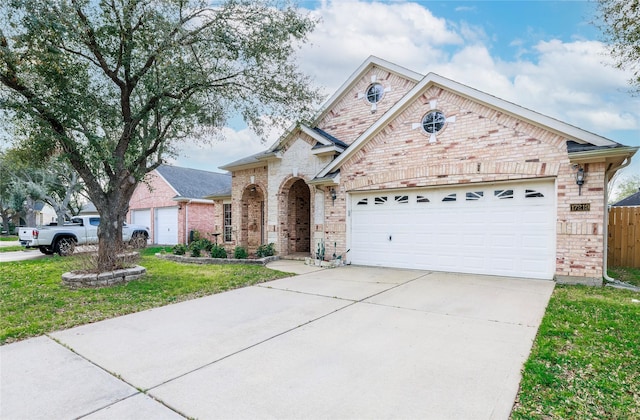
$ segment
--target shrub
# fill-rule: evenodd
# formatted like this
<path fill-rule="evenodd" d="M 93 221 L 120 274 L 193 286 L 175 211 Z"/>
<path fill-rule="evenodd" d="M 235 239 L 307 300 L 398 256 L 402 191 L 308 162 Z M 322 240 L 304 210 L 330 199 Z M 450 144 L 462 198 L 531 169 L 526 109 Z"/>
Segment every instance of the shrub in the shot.
<path fill-rule="evenodd" d="M 191 252 L 191 256 L 198 257 L 202 256 L 203 251 L 207 253 L 210 252 L 211 248 L 213 245 L 209 239 L 203 238 L 204 239 L 199 239 L 190 243 L 188 248 Z"/>
<path fill-rule="evenodd" d="M 234 258 L 237 259 L 244 259 L 248 258 L 248 253 L 246 249 L 240 246 L 237 246 L 234 250 Z"/>
<path fill-rule="evenodd" d="M 194 257 L 201 257 L 201 249 L 200 247 L 196 245 L 196 246 L 189 247 L 191 248 L 191 256 Z"/>
<path fill-rule="evenodd" d="M 212 258 L 227 258 L 227 253 L 224 247 L 214 244 L 211 248 L 210 253 Z"/>
<path fill-rule="evenodd" d="M 183 244 L 178 244 L 174 246 L 173 245 L 172 252 L 175 255 L 185 255 L 187 250 L 187 247 Z"/>
<path fill-rule="evenodd" d="M 260 245 L 257 250 L 256 254 L 258 258 L 261 258 L 275 255 L 275 244 L 273 243 L 269 243 L 268 245 L 264 244 Z"/>

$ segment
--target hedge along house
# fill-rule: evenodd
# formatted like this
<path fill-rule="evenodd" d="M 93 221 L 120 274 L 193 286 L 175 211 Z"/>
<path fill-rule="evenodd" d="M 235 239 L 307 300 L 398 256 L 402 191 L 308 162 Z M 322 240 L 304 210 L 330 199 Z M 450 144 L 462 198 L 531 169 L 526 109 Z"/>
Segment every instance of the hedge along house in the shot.
<path fill-rule="evenodd" d="M 209 234 L 221 232 L 223 223 L 221 206 L 214 201 L 206 197 L 210 195 L 225 196 L 230 199 L 231 193 L 231 176 L 227 174 L 166 165 L 162 165 L 147 175 L 145 181 L 139 184 L 134 192 L 129 204 L 128 222 L 148 226 L 151 232 L 151 242 L 155 244 L 172 245 L 180 243 L 189 243 L 191 231 L 197 231 L 209 239 L 214 240 Z"/>
<path fill-rule="evenodd" d="M 301 124 L 289 131 L 268 150 L 221 167 L 232 172 L 233 229 L 238 232 L 238 243 L 253 249 L 261 243 L 274 242 L 281 256 L 294 253 L 314 254 L 323 244 L 328 258 L 342 255 L 347 263 L 458 272 L 597 283 L 602 281 L 605 254 L 607 183 L 619 168 L 629 163 L 636 150 L 429 72 L 426 77 L 375 57 L 368 58 L 327 102 L 310 125 Z"/>

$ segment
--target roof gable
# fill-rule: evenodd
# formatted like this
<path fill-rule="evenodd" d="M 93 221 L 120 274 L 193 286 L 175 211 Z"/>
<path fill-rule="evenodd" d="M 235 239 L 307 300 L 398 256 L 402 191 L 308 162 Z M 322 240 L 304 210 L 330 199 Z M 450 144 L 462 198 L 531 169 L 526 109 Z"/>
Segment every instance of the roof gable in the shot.
<path fill-rule="evenodd" d="M 314 118 L 315 124 L 322 119 L 326 113 L 330 111 L 344 96 L 348 92 L 362 79 L 363 75 L 367 73 L 374 67 L 379 67 L 406 79 L 408 79 L 417 83 L 424 76 L 403 67 L 374 56 L 369 56 L 351 75 L 329 99 L 325 103 L 319 110 Z"/>
<path fill-rule="evenodd" d="M 203 198 L 207 196 L 222 196 L 231 195 L 231 176 L 227 174 L 180 167 L 168 165 L 160 165 L 156 170 L 159 175 L 166 181 L 168 185 L 176 191 L 178 197 L 184 198 L 197 199 Z"/>
<path fill-rule="evenodd" d="M 578 144 L 586 144 L 601 147 L 615 147 L 620 145 L 613 141 L 544 115 L 480 91 L 430 72 L 398 102 L 354 141 L 348 149 L 333 161 L 319 173 L 317 177 L 323 177 L 330 173 L 335 171 L 352 156 L 356 153 L 370 140 L 430 89 L 436 87 L 442 88 L 482 105 L 527 122 L 564 137 Z"/>
<path fill-rule="evenodd" d="M 365 78 L 368 85 L 376 76 L 366 76 L 377 68 L 378 72 L 382 72 L 395 75 L 414 85 L 423 77 L 420 74 L 374 56 L 369 56 L 352 74 L 332 96 L 326 101 L 313 118 L 311 123 L 306 126 L 307 128 L 311 127 L 325 138 L 327 133 L 330 137 L 337 136 L 342 143 L 351 143 L 355 136 L 350 139 L 344 138 L 339 134 L 333 133 L 329 134 L 329 130 L 323 122 L 327 117 L 351 92 L 356 86 L 362 83 Z M 292 136 L 296 135 L 299 128 L 305 128 L 298 125 L 294 125 L 269 148 L 267 152 L 273 152 L 281 148 L 283 144 L 290 140 Z M 372 113 L 370 108 L 365 106 L 365 111 L 370 114 Z M 365 100 L 362 98 L 357 98 L 357 100 Z M 316 138 L 315 135 L 310 136 Z"/>

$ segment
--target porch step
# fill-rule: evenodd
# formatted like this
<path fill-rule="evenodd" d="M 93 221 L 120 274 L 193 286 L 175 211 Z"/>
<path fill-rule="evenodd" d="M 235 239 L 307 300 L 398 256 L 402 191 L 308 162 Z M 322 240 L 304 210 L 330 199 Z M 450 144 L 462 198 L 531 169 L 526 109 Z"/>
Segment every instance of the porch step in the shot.
<path fill-rule="evenodd" d="M 305 252 L 299 252 L 295 253 L 289 253 L 291 254 L 281 256 L 280 258 L 284 260 L 289 260 L 304 261 L 306 257 L 307 258 L 311 257 L 313 256 L 309 253 Z"/>

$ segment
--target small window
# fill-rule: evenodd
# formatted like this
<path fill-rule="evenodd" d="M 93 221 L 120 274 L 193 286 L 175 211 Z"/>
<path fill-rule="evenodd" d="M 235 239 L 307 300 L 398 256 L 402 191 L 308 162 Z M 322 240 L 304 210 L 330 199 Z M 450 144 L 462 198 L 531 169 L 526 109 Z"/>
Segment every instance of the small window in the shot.
<path fill-rule="evenodd" d="M 428 203 L 431 201 L 425 196 L 418 195 L 416 201 L 418 203 Z"/>
<path fill-rule="evenodd" d="M 467 192 L 466 195 L 466 201 L 475 201 L 480 200 L 483 196 L 483 192 L 481 191 L 477 192 Z"/>
<path fill-rule="evenodd" d="M 538 198 L 543 197 L 545 196 L 541 193 L 535 190 L 531 190 L 527 189 L 526 191 L 525 189 L 525 198 Z"/>
<path fill-rule="evenodd" d="M 366 98 L 369 103 L 374 104 L 378 103 L 382 98 L 384 94 L 384 89 L 382 85 L 378 83 L 374 83 L 369 86 L 366 91 Z"/>
<path fill-rule="evenodd" d="M 442 112 L 438 111 L 431 111 L 424 116 L 422 120 L 422 126 L 425 132 L 430 134 L 434 134 L 442 130 L 444 126 L 446 121 L 446 117 Z"/>
<path fill-rule="evenodd" d="M 224 221 L 223 228 L 224 238 L 224 242 L 232 242 L 232 204 L 223 204 Z"/>
<path fill-rule="evenodd" d="M 357 205 L 368 205 L 368 198 L 364 198 L 360 200 L 357 203 Z"/>
<path fill-rule="evenodd" d="M 408 196 L 406 195 L 402 195 L 404 196 L 395 196 L 395 201 L 396 203 L 405 204 L 409 202 Z"/>
<path fill-rule="evenodd" d="M 443 198 L 442 202 L 453 202 L 457 201 L 457 195 L 456 193 L 452 193 Z"/>
<path fill-rule="evenodd" d="M 499 199 L 513 199 L 514 195 L 513 190 L 509 189 L 510 190 L 495 190 L 493 195 Z"/>
<path fill-rule="evenodd" d="M 99 226 L 100 222 L 100 218 L 90 218 L 89 221 L 90 225 L 95 226 Z"/>
<path fill-rule="evenodd" d="M 379 205 L 384 204 L 387 202 L 388 197 L 384 196 L 378 196 L 380 197 L 375 197 L 374 202 L 375 205 Z"/>

